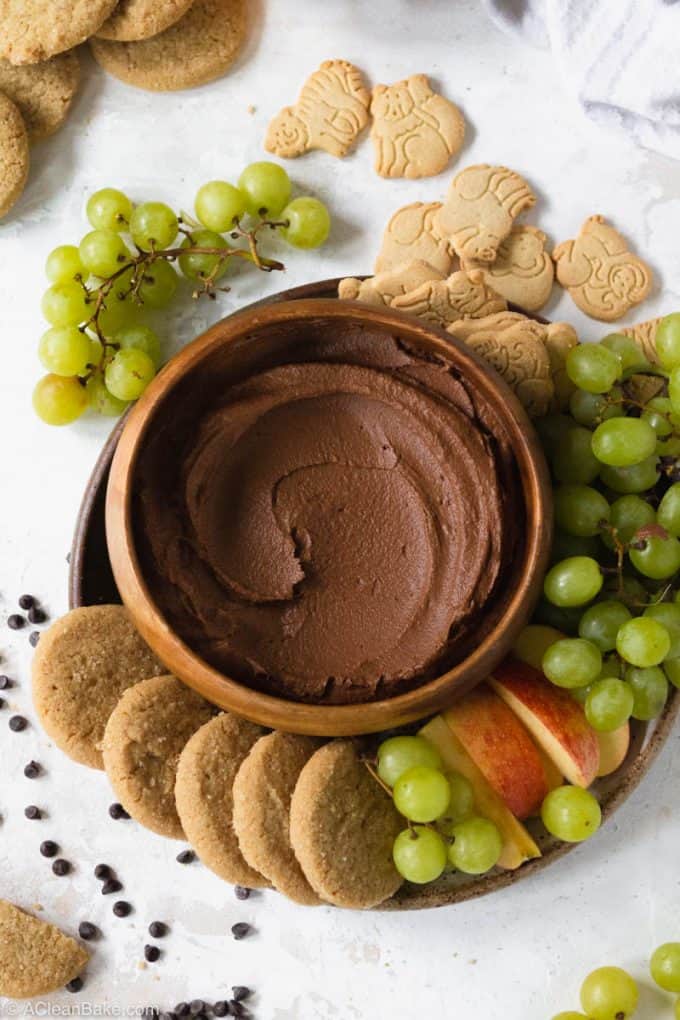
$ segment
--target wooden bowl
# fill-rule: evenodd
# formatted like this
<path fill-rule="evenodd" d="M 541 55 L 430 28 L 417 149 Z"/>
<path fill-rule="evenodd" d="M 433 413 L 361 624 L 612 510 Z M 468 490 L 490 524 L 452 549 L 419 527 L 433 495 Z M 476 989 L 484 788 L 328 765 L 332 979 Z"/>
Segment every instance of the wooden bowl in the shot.
<path fill-rule="evenodd" d="M 551 489 L 543 454 L 533 428 L 521 405 L 502 379 L 462 343 L 412 317 L 385 308 L 335 300 L 316 299 L 253 307 L 219 322 L 178 354 L 162 371 L 127 417 L 113 461 L 106 499 L 106 526 L 108 549 L 117 587 L 141 634 L 171 671 L 215 704 L 258 723 L 287 731 L 327 736 L 369 733 L 403 725 L 437 712 L 489 674 L 511 646 L 519 630 L 526 624 L 540 593 L 551 537 Z M 494 409 L 508 438 L 516 463 L 518 482 L 524 504 L 523 544 L 511 563 L 504 587 L 481 627 L 481 640 L 468 656 L 443 674 L 406 693 L 363 704 L 323 705 L 305 704 L 263 693 L 221 673 L 205 661 L 177 635 L 155 601 L 136 546 L 133 496 L 141 453 L 150 434 L 181 409 L 189 424 L 205 407 L 206 393 L 217 383 L 224 387 L 258 369 L 258 359 L 292 340 L 353 331 L 358 328 L 393 336 L 426 355 L 443 356 Z"/>

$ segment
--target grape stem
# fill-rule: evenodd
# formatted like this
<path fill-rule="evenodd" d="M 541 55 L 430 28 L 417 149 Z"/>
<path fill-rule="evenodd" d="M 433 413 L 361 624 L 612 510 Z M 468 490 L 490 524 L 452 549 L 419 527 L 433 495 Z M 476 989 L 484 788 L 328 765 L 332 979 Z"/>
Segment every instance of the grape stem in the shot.
<path fill-rule="evenodd" d="M 391 799 L 393 795 L 392 790 L 387 783 L 384 782 L 379 775 L 372 762 L 368 759 L 363 759 L 364 764 L 371 775 L 374 779 L 382 788 L 386 792 Z"/>

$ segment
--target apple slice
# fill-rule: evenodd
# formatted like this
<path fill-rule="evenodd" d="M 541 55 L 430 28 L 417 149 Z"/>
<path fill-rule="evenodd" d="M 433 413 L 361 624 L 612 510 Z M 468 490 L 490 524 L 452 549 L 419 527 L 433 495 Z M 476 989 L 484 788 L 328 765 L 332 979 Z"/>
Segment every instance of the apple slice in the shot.
<path fill-rule="evenodd" d="M 525 819 L 539 813 L 542 802 L 549 791 L 543 764 L 537 748 L 524 725 L 508 705 L 486 685 L 482 684 L 465 696 L 450 709 L 442 713 L 444 719 L 487 780 L 512 813 L 519 819 Z"/>
<path fill-rule="evenodd" d="M 536 669 L 511 657 L 498 666 L 490 679 L 491 686 L 519 717 L 565 778 L 572 784 L 586 788 L 597 778 L 600 761 L 600 752 L 597 734 L 587 722 L 582 706 L 566 691 L 553 685 Z"/>
<path fill-rule="evenodd" d="M 499 865 L 508 870 L 514 870 L 527 860 L 540 857 L 541 852 L 521 822 L 512 814 L 481 772 L 442 716 L 436 716 L 420 730 L 420 734 L 437 748 L 447 771 L 457 772 L 465 776 L 473 787 L 476 807 L 481 815 L 494 822 L 501 834 L 504 843 Z"/>
<path fill-rule="evenodd" d="M 598 733 L 598 738 L 600 749 L 600 765 L 598 771 L 598 777 L 608 776 L 617 770 L 625 759 L 628 752 L 630 741 L 630 727 L 628 721 L 622 726 L 612 732 L 604 733 Z"/>

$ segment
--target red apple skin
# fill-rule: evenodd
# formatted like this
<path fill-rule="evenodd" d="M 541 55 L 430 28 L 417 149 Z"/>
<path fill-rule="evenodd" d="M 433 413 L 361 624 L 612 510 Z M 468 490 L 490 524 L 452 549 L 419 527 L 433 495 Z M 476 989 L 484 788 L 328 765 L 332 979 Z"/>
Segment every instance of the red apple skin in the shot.
<path fill-rule="evenodd" d="M 600 762 L 600 752 L 597 734 L 586 720 L 582 706 L 566 691 L 551 684 L 538 670 L 514 658 L 508 658 L 495 669 L 490 681 L 493 688 L 519 716 L 536 740 L 569 782 L 587 788 L 597 778 Z"/>
<path fill-rule="evenodd" d="M 543 800 L 549 791 L 548 781 L 541 756 L 528 731 L 512 710 L 485 684 L 481 684 L 443 714 L 445 721 L 461 742 L 488 782 L 515 816 L 521 820 L 538 815 Z"/>

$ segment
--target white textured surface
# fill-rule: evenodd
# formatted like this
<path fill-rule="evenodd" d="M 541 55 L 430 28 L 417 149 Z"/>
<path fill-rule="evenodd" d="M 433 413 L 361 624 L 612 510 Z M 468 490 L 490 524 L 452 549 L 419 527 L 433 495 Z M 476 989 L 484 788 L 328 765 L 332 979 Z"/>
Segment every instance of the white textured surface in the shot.
<path fill-rule="evenodd" d="M 34 724 L 24 734 L 10 734 L 7 711 L 0 712 L 0 894 L 27 906 L 41 902 L 45 915 L 73 930 L 87 917 L 103 928 L 82 998 L 100 1004 L 173 1003 L 187 997 L 219 998 L 233 982 L 257 987 L 256 1015 L 264 1020 L 401 1020 L 417 1016 L 494 1020 L 546 1020 L 560 1009 L 576 1008 L 579 981 L 591 967 L 613 961 L 644 977 L 647 956 L 658 942 L 680 937 L 677 792 L 680 775 L 677 735 L 639 791 L 596 839 L 553 868 L 490 898 L 435 912 L 383 916 L 295 908 L 270 892 L 240 905 L 230 889 L 197 865 L 183 868 L 173 861 L 179 847 L 127 823 L 112 823 L 105 810 L 111 798 L 104 776 L 67 762 Z M 105 184 L 123 187 L 136 199 L 158 197 L 187 208 L 199 183 L 215 177 L 235 178 L 244 164 L 263 155 L 261 144 L 268 119 L 282 104 L 294 101 L 303 77 L 326 57 L 354 59 L 374 83 L 426 70 L 464 110 L 470 127 L 461 162 L 500 161 L 526 174 L 540 196 L 533 215 L 556 243 L 573 235 L 586 215 L 599 212 L 611 217 L 658 272 L 659 287 L 642 311 L 643 317 L 680 307 L 680 176 L 678 164 L 602 136 L 567 101 L 545 55 L 524 49 L 496 31 L 472 0 L 354 0 L 267 0 L 266 17 L 247 59 L 223 81 L 191 93 L 157 96 L 128 89 L 90 67 L 73 115 L 60 135 L 36 149 L 30 185 L 13 215 L 0 225 L 0 333 L 3 355 L 0 377 L 0 614 L 4 619 L 22 590 L 39 592 L 55 616 L 66 608 L 66 554 L 82 489 L 109 426 L 93 419 L 66 430 L 49 430 L 32 418 L 29 392 L 40 371 L 34 351 L 42 328 L 39 310 L 43 259 L 53 244 L 75 240 L 85 231 L 82 205 L 86 193 Z M 367 138 L 344 163 L 317 153 L 289 165 L 297 185 L 328 200 L 336 221 L 332 242 L 318 254 L 290 253 L 285 277 L 240 276 L 218 306 L 203 304 L 173 326 L 177 343 L 186 341 L 212 319 L 265 292 L 323 277 L 370 270 L 384 222 L 393 209 L 410 200 L 439 198 L 449 177 L 423 182 L 385 182 L 373 175 L 371 144 Z M 17 637 L 2 626 L 3 670 L 18 679 L 9 704 L 31 716 L 26 632 Z M 126 920 L 115 919 L 91 872 L 100 859 L 116 866 L 137 912 Z M 159 917 L 173 924 L 162 963 L 139 970 L 147 923 Z M 56 838 L 76 867 L 71 877 L 55 878 L 37 846 L 46 837 Z M 591 338 L 601 334 L 564 296 L 548 313 L 569 318 Z M 647 989 L 640 1012 L 643 1020 L 669 1015 L 669 1000 Z M 248 941 L 233 943 L 228 928 L 241 918 L 253 922 L 259 933 Z M 35 756 L 49 771 L 36 783 L 23 778 L 23 765 Z M 49 807 L 47 821 L 26 822 L 22 808 L 31 801 Z M 72 1007 L 77 1000 L 63 992 L 54 999 Z"/>

